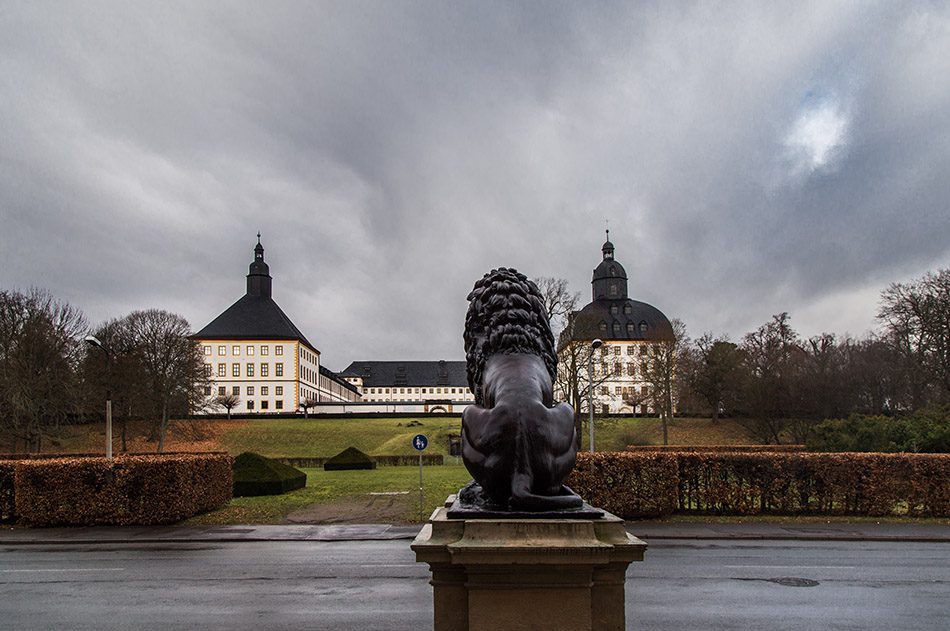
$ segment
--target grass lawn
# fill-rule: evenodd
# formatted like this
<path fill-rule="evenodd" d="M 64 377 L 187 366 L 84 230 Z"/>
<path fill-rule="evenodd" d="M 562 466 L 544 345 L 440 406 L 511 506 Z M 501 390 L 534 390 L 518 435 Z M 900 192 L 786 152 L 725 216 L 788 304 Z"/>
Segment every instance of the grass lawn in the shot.
<path fill-rule="evenodd" d="M 419 467 L 380 467 L 374 470 L 329 471 L 313 468 L 302 469 L 307 475 L 307 487 L 283 495 L 235 498 L 224 508 L 192 518 L 185 524 L 274 524 L 283 522 L 286 515 L 292 511 L 316 504 L 332 505 L 359 502 L 371 499 L 370 493 L 408 492 L 400 497 L 394 521 L 406 523 L 420 523 L 425 521 L 433 509 L 441 504 L 448 495 L 456 492 L 472 478 L 462 465 L 449 464 L 441 466 L 426 466 L 423 470 L 424 517 L 420 517 L 418 496 L 419 484 Z"/>

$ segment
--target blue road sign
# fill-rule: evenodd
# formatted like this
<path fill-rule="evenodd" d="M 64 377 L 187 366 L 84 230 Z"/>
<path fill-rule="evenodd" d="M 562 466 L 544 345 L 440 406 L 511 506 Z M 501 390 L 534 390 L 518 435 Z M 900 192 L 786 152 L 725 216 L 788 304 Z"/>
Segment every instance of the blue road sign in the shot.
<path fill-rule="evenodd" d="M 418 434 L 413 437 L 412 442 L 413 447 L 418 451 L 422 451 L 426 449 L 428 444 L 427 436 L 420 434 Z"/>

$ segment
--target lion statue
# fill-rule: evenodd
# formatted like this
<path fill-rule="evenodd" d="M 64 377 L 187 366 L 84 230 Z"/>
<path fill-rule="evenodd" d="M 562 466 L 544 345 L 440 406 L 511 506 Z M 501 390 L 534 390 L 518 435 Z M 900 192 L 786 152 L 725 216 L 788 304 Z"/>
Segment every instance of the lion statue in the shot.
<path fill-rule="evenodd" d="M 576 455 L 576 440 L 573 409 L 569 404 L 554 402 L 553 391 L 557 360 L 554 340 L 538 287 L 524 275 L 511 268 L 499 268 L 491 271 L 476 283 L 468 298 L 470 303 L 466 317 L 464 337 L 469 385 L 475 396 L 475 403 L 464 410 L 462 417 L 462 455 L 465 466 L 481 489 L 471 485 L 460 492 L 460 500 L 478 493 L 486 494 L 491 503 L 504 510 L 521 511 L 543 511 L 579 508 L 584 502 L 562 483 L 574 466 Z"/>

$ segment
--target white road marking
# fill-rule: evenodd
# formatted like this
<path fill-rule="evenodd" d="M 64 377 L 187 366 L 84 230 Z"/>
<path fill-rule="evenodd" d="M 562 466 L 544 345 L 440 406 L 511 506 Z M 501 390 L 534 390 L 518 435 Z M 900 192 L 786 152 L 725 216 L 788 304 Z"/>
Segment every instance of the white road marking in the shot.
<path fill-rule="evenodd" d="M 0 573 L 14 573 L 18 572 L 22 573 L 35 572 L 95 572 L 118 571 L 124 571 L 126 568 L 90 568 L 86 569 L 78 568 L 52 568 L 48 569 L 0 569 Z"/>
<path fill-rule="evenodd" d="M 800 569 L 804 570 L 813 569 L 857 569 L 857 566 L 821 566 L 799 565 L 728 565 L 723 567 L 730 569 L 757 568 L 772 569 L 777 569 L 781 568 L 790 569 Z"/>

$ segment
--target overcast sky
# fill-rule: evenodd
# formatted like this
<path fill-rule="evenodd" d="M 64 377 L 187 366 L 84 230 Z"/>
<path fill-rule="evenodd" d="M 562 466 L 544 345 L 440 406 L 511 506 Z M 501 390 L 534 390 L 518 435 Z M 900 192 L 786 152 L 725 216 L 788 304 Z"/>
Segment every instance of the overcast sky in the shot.
<path fill-rule="evenodd" d="M 736 338 L 784 310 L 800 333 L 862 334 L 873 327 L 880 289 L 950 264 L 950 10 L 948 2 L 814 3 L 622 3 L 460 2 L 205 3 L 189 2 L 9 2 L 0 9 L 0 289 L 42 287 L 83 310 L 92 325 L 137 309 L 157 307 L 183 314 L 197 331 L 241 296 L 259 229 L 274 282 L 274 298 L 336 371 L 364 359 L 461 359 L 465 298 L 475 280 L 495 266 L 513 266 L 530 276 L 562 277 L 589 302 L 591 271 L 600 260 L 606 219 L 632 296 L 683 320 L 694 337 L 707 330 Z"/>

